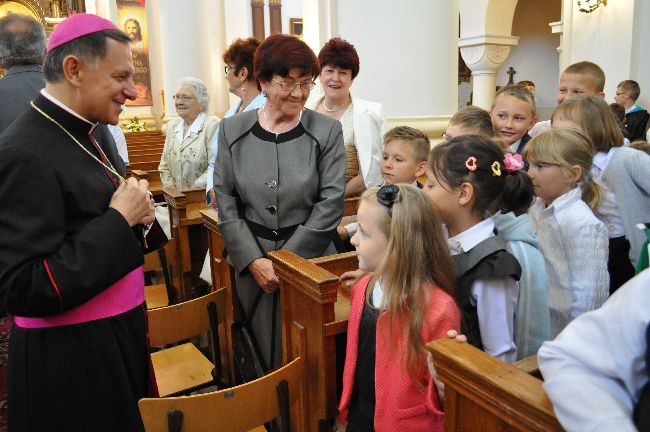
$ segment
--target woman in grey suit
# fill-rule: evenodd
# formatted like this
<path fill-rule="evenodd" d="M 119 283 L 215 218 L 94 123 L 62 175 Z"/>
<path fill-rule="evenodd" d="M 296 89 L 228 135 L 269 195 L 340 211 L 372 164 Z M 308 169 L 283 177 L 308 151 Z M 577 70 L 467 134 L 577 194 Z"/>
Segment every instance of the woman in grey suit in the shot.
<path fill-rule="evenodd" d="M 340 122 L 303 108 L 320 70 L 317 58 L 305 43 L 294 37 L 283 35 L 272 35 L 260 45 L 254 56 L 254 73 L 266 98 L 265 106 L 225 119 L 221 124 L 218 140 L 219 144 L 214 179 L 220 231 L 226 247 L 229 261 L 234 268 L 237 293 L 246 312 L 262 289 L 264 294 L 250 322 L 261 354 L 269 369 L 279 365 L 282 355 L 277 292 L 279 283 L 266 252 L 285 248 L 307 259 L 336 253 L 333 241 L 343 210 L 345 159 Z M 272 322 L 277 322 L 274 332 Z"/>

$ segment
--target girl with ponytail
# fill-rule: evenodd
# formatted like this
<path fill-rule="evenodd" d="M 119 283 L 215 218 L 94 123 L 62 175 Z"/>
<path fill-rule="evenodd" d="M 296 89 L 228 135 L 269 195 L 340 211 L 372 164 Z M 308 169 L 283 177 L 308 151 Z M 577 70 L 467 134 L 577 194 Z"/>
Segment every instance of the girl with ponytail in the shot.
<path fill-rule="evenodd" d="M 590 175 L 594 151 L 586 136 L 576 129 L 555 127 L 533 138 L 524 150 L 524 156 L 530 164 L 528 173 L 531 178 L 538 198 L 530 209 L 529 214 L 539 237 L 540 247 L 545 259 L 548 279 L 551 326 L 551 338 L 555 337 L 568 323 L 581 314 L 600 307 L 609 295 L 609 277 L 607 269 L 608 251 L 608 232 L 604 224 L 595 217 L 592 211 L 598 208 L 602 195 L 602 190 Z"/>
<path fill-rule="evenodd" d="M 532 201 L 532 186 L 527 174 L 520 169 L 525 166 L 521 156 L 512 154 L 505 155 L 502 149 L 488 138 L 474 135 L 467 135 L 454 138 L 433 148 L 429 157 L 425 193 L 431 198 L 448 230 L 448 246 L 453 258 L 456 270 L 456 283 L 455 296 L 461 310 L 461 330 L 467 337 L 469 343 L 506 362 L 515 361 L 517 349 L 514 342 L 514 319 L 519 293 L 518 281 L 522 272 L 519 262 L 507 249 L 506 241 L 495 235 L 495 225 L 491 216 L 498 211 L 524 213 Z"/>

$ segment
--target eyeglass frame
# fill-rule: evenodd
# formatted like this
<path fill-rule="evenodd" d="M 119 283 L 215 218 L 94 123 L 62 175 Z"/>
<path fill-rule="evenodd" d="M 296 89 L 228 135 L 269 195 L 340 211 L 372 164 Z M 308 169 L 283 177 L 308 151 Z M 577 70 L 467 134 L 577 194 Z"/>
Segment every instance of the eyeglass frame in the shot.
<path fill-rule="evenodd" d="M 454 138 L 454 137 L 449 134 L 446 131 L 442 133 L 441 137 L 446 141 L 448 141 Z"/>
<path fill-rule="evenodd" d="M 237 70 L 237 66 L 232 66 L 226 65 L 224 68 L 225 74 L 228 75 L 228 73 L 232 70 Z"/>
<path fill-rule="evenodd" d="M 294 82 L 290 84 L 283 81 L 279 81 L 272 77 L 272 81 L 273 81 L 280 85 L 280 86 L 283 91 L 293 92 L 299 86 L 302 92 L 308 92 L 312 90 L 316 85 L 315 79 L 311 81 L 307 81 L 300 83 Z M 310 88 L 306 89 L 302 86 L 308 83 Z"/>
<path fill-rule="evenodd" d="M 172 96 L 172 99 L 175 101 L 181 100 L 182 102 L 186 103 L 192 100 L 193 99 L 195 99 L 195 96 L 177 95 L 176 94 Z"/>

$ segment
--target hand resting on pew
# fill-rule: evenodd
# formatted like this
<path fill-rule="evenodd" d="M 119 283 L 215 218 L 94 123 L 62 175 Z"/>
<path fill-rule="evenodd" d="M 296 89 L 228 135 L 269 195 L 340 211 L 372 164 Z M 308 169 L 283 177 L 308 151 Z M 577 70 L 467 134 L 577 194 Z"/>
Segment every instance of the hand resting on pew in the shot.
<path fill-rule="evenodd" d="M 359 269 L 352 271 L 344 272 L 339 278 L 340 283 L 344 286 L 349 290 L 354 284 L 359 279 L 371 273 Z"/>
<path fill-rule="evenodd" d="M 437 379 L 437 372 L 435 369 L 431 352 L 427 352 L 427 365 L 432 378 L 434 381 L 436 386 L 437 394 L 440 406 L 444 408 L 444 383 Z M 452 329 L 447 332 L 447 337 L 450 339 L 454 339 L 460 343 L 467 343 L 467 339 L 466 335 L 462 334 L 458 334 L 457 331 Z"/>
<path fill-rule="evenodd" d="M 132 177 L 125 181 L 121 181 L 119 187 L 114 193 L 108 206 L 114 208 L 124 217 L 131 227 L 138 224 L 149 225 L 154 222 L 155 217 L 154 202 L 148 190 L 148 182 L 145 180 L 138 180 Z"/>
<path fill-rule="evenodd" d="M 274 271 L 272 263 L 268 258 L 257 258 L 248 265 L 248 269 L 258 284 L 266 293 L 271 294 L 277 291 L 279 287 L 279 280 Z"/>

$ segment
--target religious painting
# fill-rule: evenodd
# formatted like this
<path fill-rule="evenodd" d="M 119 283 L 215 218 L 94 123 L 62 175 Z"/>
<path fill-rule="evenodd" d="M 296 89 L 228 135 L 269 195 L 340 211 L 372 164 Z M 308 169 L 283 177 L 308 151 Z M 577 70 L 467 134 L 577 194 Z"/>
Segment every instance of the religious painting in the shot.
<path fill-rule="evenodd" d="M 303 19 L 301 18 L 290 18 L 290 22 L 289 29 L 290 35 L 293 35 L 298 37 L 302 39 L 303 33 Z"/>
<path fill-rule="evenodd" d="M 146 15 L 145 0 L 117 0 L 118 21 L 117 25 L 121 29 L 129 36 L 135 70 L 134 80 L 137 93 L 137 98 L 133 101 L 127 101 L 125 105 L 132 106 L 152 106 L 153 102 L 151 86 L 148 45 L 147 20 Z"/>

